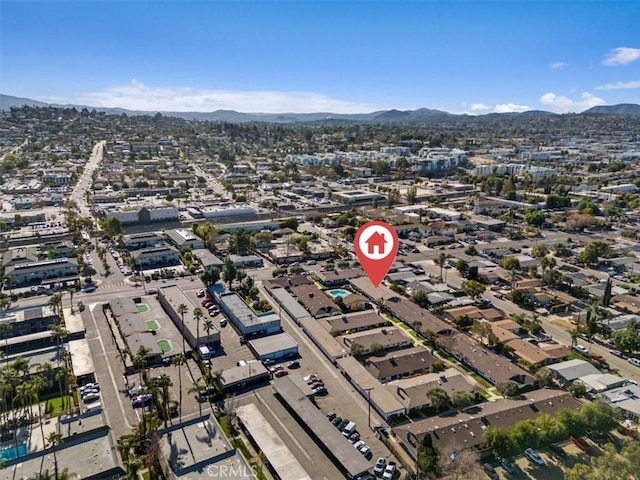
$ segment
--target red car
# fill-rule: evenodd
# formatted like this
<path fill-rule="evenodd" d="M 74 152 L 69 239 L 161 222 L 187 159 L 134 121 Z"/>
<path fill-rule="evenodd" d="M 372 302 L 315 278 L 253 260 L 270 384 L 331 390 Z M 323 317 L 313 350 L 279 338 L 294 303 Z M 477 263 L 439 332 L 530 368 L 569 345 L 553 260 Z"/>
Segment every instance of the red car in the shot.
<path fill-rule="evenodd" d="M 278 378 L 288 375 L 288 371 L 284 370 L 279 370 L 274 373 L 274 376 Z"/>
<path fill-rule="evenodd" d="M 570 435 L 570 439 L 575 445 L 586 453 L 590 455 L 593 453 L 593 448 L 583 439 L 579 437 L 571 436 Z"/>

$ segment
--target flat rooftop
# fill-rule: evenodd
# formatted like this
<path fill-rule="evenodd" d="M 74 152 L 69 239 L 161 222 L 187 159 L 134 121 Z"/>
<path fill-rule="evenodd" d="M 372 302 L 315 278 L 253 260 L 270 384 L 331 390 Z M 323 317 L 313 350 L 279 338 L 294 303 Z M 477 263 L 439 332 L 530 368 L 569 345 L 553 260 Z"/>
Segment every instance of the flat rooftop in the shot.
<path fill-rule="evenodd" d="M 251 470 L 225 437 L 218 423 L 210 417 L 202 416 L 191 420 L 161 432 L 161 439 L 160 444 L 164 455 L 177 478 L 186 479 L 198 479 L 210 476 L 224 478 L 223 471 L 229 472 L 230 466 L 235 466 L 233 473 L 229 478 L 251 480 Z M 211 472 L 217 472 L 213 476 Z"/>
<path fill-rule="evenodd" d="M 274 429 L 262 414 L 255 404 L 251 403 L 237 408 L 237 413 L 242 423 L 265 456 L 270 465 L 281 479 L 292 480 L 311 480 L 311 478 L 291 452 Z"/>
<path fill-rule="evenodd" d="M 59 469 L 68 468 L 70 478 L 89 479 L 111 479 L 124 473 L 118 462 L 116 446 L 112 440 L 108 428 L 98 429 L 80 437 L 68 438 L 58 447 L 56 453 Z M 47 470 L 52 474 L 54 470 L 54 460 L 51 450 L 44 450 L 31 455 L 27 459 L 23 459 L 18 463 L 0 470 L 0 480 L 15 480 L 25 478 L 32 478 L 42 471 Z"/>
<path fill-rule="evenodd" d="M 95 369 L 90 347 L 87 338 L 81 338 L 83 339 L 72 340 L 68 342 L 68 347 L 71 354 L 73 369 L 73 373 L 77 378 L 95 373 Z"/>
<path fill-rule="evenodd" d="M 329 451 L 347 473 L 350 478 L 355 478 L 370 469 L 373 465 L 361 455 L 355 453 L 351 444 L 327 419 L 324 415 L 288 377 L 275 378 L 273 384 L 277 393 L 280 397 L 298 417 L 302 424 L 313 434 L 324 449 Z"/>
<path fill-rule="evenodd" d="M 278 334 L 262 337 L 249 341 L 249 343 L 255 352 L 260 356 L 291 349 L 299 346 L 286 332 L 283 332 Z"/>

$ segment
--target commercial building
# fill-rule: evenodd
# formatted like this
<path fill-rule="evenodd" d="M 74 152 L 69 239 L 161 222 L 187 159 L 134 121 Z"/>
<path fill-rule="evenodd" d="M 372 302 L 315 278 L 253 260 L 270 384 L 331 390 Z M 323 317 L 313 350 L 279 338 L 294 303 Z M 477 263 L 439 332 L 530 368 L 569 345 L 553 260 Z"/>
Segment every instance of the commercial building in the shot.
<path fill-rule="evenodd" d="M 276 314 L 272 312 L 257 314 L 235 293 L 227 293 L 219 296 L 218 299 L 221 309 L 241 335 L 247 337 L 253 337 L 278 333 L 281 331 L 281 326 L 280 317 Z"/>
<path fill-rule="evenodd" d="M 126 249 L 131 250 L 135 250 L 160 246 L 164 244 L 164 240 L 161 236 L 154 232 L 146 232 L 144 233 L 128 235 L 124 236 L 123 241 L 123 245 Z"/>
<path fill-rule="evenodd" d="M 225 392 L 245 388 L 251 385 L 255 385 L 267 383 L 271 377 L 270 372 L 259 362 L 254 360 L 245 363 L 245 365 L 241 365 L 224 370 L 220 379 L 220 385 Z"/>
<path fill-rule="evenodd" d="M 180 287 L 176 285 L 169 286 L 161 287 L 158 292 L 158 299 L 161 305 L 193 350 L 196 350 L 198 345 L 198 337 L 200 345 L 215 346 L 220 345 L 220 331 L 214 326 L 207 332 L 204 326 L 205 315 L 198 321 L 193 311 L 196 307 Z M 186 311 L 183 315 L 179 311 L 180 305 L 186 305 Z"/>
<path fill-rule="evenodd" d="M 49 279 L 60 279 L 60 281 L 77 283 L 77 277 L 78 273 L 77 260 L 72 258 L 63 257 L 54 259 L 23 263 L 18 263 L 5 267 L 5 276 L 9 287 L 14 287 L 32 284 Z"/>
<path fill-rule="evenodd" d="M 174 247 L 166 246 L 147 248 L 132 252 L 132 256 L 134 260 L 136 268 L 141 270 L 179 265 L 180 263 L 180 258 L 179 253 Z"/>
<path fill-rule="evenodd" d="M 204 248 L 204 241 L 187 229 L 182 228 L 180 229 L 174 229 L 166 231 L 166 235 L 170 243 L 174 245 L 178 250 L 182 250 L 184 248 L 191 250 Z"/>
<path fill-rule="evenodd" d="M 267 359 L 276 360 L 287 358 L 294 358 L 298 356 L 298 344 L 285 332 L 254 339 L 248 342 L 250 348 L 258 359 L 262 361 Z"/>

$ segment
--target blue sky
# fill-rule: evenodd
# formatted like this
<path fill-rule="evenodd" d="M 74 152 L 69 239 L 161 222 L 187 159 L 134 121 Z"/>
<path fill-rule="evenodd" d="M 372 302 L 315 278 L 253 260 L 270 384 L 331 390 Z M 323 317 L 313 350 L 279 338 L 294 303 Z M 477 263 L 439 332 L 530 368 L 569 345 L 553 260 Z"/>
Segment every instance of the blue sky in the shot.
<path fill-rule="evenodd" d="M 250 112 L 365 112 L 388 108 L 409 109 L 424 107 L 476 114 L 534 109 L 574 113 L 599 104 L 640 103 L 640 2 L 464 1 L 281 1 L 277 2 L 219 1 L 71 1 L 3 0 L 0 4 L 0 93 L 49 101 L 146 110 L 211 111 L 221 108 Z"/>

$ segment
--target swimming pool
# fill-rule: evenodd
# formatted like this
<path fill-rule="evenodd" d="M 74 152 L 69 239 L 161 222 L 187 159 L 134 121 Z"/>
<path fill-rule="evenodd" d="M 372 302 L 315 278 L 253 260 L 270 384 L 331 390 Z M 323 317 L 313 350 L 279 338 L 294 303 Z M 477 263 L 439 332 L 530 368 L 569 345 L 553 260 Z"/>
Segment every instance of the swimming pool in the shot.
<path fill-rule="evenodd" d="M 332 289 L 334 290 L 329 290 L 328 293 L 331 297 L 339 297 L 344 298 L 350 295 L 352 293 L 348 291 L 343 289 Z"/>
<path fill-rule="evenodd" d="M 19 444 L 16 448 L 16 446 L 7 447 L 1 450 L 0 451 L 0 459 L 7 461 L 15 459 L 27 455 L 27 448 L 26 444 Z"/>

